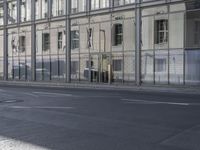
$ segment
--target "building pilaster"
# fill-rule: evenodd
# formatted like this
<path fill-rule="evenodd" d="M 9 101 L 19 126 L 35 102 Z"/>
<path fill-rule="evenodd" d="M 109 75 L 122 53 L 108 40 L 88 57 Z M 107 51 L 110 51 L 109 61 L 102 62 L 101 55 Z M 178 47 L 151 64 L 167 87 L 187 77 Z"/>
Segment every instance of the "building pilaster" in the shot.
<path fill-rule="evenodd" d="M 36 79 L 36 32 L 35 17 L 35 0 L 32 0 L 31 3 L 32 3 L 31 6 L 31 13 L 32 11 L 31 16 L 32 23 L 31 28 L 31 77 L 32 81 L 35 81 Z"/>
<path fill-rule="evenodd" d="M 136 0 L 135 18 L 135 45 L 136 45 L 135 50 L 136 50 L 135 53 L 135 57 L 136 59 L 135 64 L 136 62 L 135 67 L 135 73 L 136 85 L 140 86 L 141 84 L 141 43 L 142 39 L 141 34 L 142 30 L 141 29 L 142 23 L 141 14 L 141 10 L 140 6 L 141 0 Z"/>
<path fill-rule="evenodd" d="M 3 5 L 4 9 L 4 19 L 3 17 L 4 21 L 4 26 L 3 37 L 4 35 L 3 41 L 3 45 L 4 53 L 3 51 L 4 55 L 4 67 L 3 71 L 4 69 L 4 73 L 3 77 L 5 81 L 6 80 L 8 79 L 8 32 L 7 28 L 8 18 L 7 11 L 8 13 L 7 8 L 8 10 L 7 5 L 7 0 L 4 0 L 4 5 L 3 3 L 4 7 Z"/>
<path fill-rule="evenodd" d="M 65 31 L 66 35 L 66 52 L 65 50 L 66 54 L 66 82 L 69 83 L 71 82 L 71 22 L 70 17 L 71 9 L 70 11 L 71 5 L 71 0 L 66 0 L 66 30 L 65 28 L 66 32 Z"/>

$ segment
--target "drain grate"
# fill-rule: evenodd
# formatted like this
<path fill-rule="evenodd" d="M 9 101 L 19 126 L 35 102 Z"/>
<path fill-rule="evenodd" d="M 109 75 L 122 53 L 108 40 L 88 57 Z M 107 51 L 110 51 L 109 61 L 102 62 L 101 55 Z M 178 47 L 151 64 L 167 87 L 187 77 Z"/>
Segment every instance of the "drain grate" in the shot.
<path fill-rule="evenodd" d="M 23 102 L 23 100 L 13 99 L 6 99 L 4 100 L 0 100 L 0 103 L 16 103 Z"/>

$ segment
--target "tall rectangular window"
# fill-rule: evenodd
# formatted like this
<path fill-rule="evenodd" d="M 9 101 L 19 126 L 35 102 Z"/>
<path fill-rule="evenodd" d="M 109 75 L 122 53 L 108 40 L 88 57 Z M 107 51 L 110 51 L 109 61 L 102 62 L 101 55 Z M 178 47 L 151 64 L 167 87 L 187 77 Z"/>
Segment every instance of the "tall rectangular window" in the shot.
<path fill-rule="evenodd" d="M 91 8 L 92 10 L 96 9 L 105 8 L 109 7 L 109 0 L 91 0 Z"/>
<path fill-rule="evenodd" d="M 101 8 L 105 8 L 109 7 L 109 0 L 100 0 L 100 6 Z"/>
<path fill-rule="evenodd" d="M 25 45 L 26 41 L 25 40 L 25 36 L 19 36 L 19 52 L 24 52 L 25 50 Z"/>
<path fill-rule="evenodd" d="M 78 11 L 81 12 L 85 11 L 86 9 L 86 0 L 78 0 Z"/>
<path fill-rule="evenodd" d="M 20 15 L 20 21 L 22 22 L 29 21 L 31 18 L 31 0 L 20 0 L 20 13 L 21 17 Z"/>
<path fill-rule="evenodd" d="M 65 6 L 64 8 L 65 4 L 65 1 L 63 0 L 52 0 L 52 16 L 60 16 L 64 15 L 65 11 Z"/>
<path fill-rule="evenodd" d="M 22 22 L 26 21 L 26 0 L 20 0 L 20 9 L 21 13 L 20 16 L 21 14 L 20 21 Z"/>
<path fill-rule="evenodd" d="M 114 31 L 113 40 L 114 40 L 113 43 L 114 46 L 121 45 L 123 41 L 123 25 L 121 24 L 115 24 L 113 27 L 113 33 Z"/>
<path fill-rule="evenodd" d="M 92 11 L 94 9 L 99 9 L 100 5 L 99 4 L 99 0 L 91 0 L 91 7 Z"/>
<path fill-rule="evenodd" d="M 87 44 L 88 48 L 92 48 L 93 46 L 93 30 L 94 29 L 91 28 L 87 29 Z"/>
<path fill-rule="evenodd" d="M 47 18 L 48 16 L 48 0 L 35 0 L 35 10 L 36 8 L 35 13 L 35 18 L 38 19 Z"/>
<path fill-rule="evenodd" d="M 194 35 L 194 44 L 196 45 L 200 45 L 200 21 L 195 21 L 194 23 L 195 25 L 194 26 L 195 30 Z"/>
<path fill-rule="evenodd" d="M 42 18 L 47 18 L 48 16 L 48 0 L 43 0 L 42 3 Z"/>
<path fill-rule="evenodd" d="M 135 3 L 135 0 L 125 0 L 125 4 Z"/>
<path fill-rule="evenodd" d="M 126 5 L 127 4 L 135 3 L 135 0 L 114 0 L 114 6 Z"/>
<path fill-rule="evenodd" d="M 43 33 L 42 39 L 43 43 L 43 51 L 48 51 L 50 48 L 50 34 L 48 33 Z"/>
<path fill-rule="evenodd" d="M 73 30 L 75 31 L 71 31 L 71 49 L 75 49 L 79 48 L 79 31 L 77 30 Z"/>
<path fill-rule="evenodd" d="M 112 61 L 113 67 L 113 71 L 122 71 L 122 60 L 120 59 L 115 59 L 113 60 Z"/>
<path fill-rule="evenodd" d="M 12 2 L 8 2 L 8 23 L 11 24 L 18 22 L 17 21 L 17 2 L 15 1 L 10 1 Z"/>
<path fill-rule="evenodd" d="M 119 6 L 124 4 L 124 1 L 122 0 L 114 0 L 114 6 Z"/>
<path fill-rule="evenodd" d="M 73 13 L 84 12 L 86 9 L 86 0 L 71 0 L 71 13 Z"/>
<path fill-rule="evenodd" d="M 161 20 L 156 20 L 155 23 L 155 44 L 160 44 L 167 43 L 168 41 L 168 21 L 167 19 L 163 19 Z"/>
<path fill-rule="evenodd" d="M 186 41 L 186 48 L 188 49 L 195 48 L 199 48 L 200 46 L 200 26 L 199 28 L 200 22 L 200 11 L 198 10 L 196 11 L 188 11 L 186 14 L 186 37 L 185 35 Z M 193 6 L 193 4 L 190 5 Z M 197 6 L 196 4 L 195 7 Z"/>
<path fill-rule="evenodd" d="M 78 0 L 71 0 L 71 13 L 77 13 L 78 11 Z"/>
<path fill-rule="evenodd" d="M 3 25 L 4 24 L 3 19 L 4 14 L 3 10 L 3 6 L 0 6 L 0 25 Z"/>
<path fill-rule="evenodd" d="M 58 32 L 58 49 L 62 49 L 62 36 L 63 36 L 62 32 Z"/>

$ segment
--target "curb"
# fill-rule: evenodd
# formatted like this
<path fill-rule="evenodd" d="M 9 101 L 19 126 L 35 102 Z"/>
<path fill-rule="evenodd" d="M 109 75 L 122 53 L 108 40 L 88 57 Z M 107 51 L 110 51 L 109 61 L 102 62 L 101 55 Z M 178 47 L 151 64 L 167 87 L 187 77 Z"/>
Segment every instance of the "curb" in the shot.
<path fill-rule="evenodd" d="M 135 92 L 133 91 L 142 92 L 159 92 L 170 93 L 189 94 L 195 94 L 200 95 L 200 87 L 196 86 L 173 86 L 167 85 L 144 85 L 138 86 L 134 84 L 130 85 L 112 84 L 111 85 L 105 84 L 99 84 L 79 83 L 69 83 L 49 82 L 39 82 L 25 81 L 27 82 L 19 81 L 0 81 L 0 87 L 14 87 L 12 86 L 19 87 L 25 87 L 44 88 L 58 88 L 71 89 L 75 89 L 102 90 L 129 91 Z"/>

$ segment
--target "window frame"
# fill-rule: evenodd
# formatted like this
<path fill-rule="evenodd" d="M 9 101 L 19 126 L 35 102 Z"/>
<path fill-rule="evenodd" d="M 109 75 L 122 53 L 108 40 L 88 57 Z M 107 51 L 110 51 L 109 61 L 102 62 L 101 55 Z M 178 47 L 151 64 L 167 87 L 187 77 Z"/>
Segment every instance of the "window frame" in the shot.
<path fill-rule="evenodd" d="M 41 19 L 45 19 L 48 18 L 48 14 L 49 10 L 48 9 L 49 1 L 47 0 L 35 0 L 35 19 L 37 20 Z"/>
<path fill-rule="evenodd" d="M 91 10 L 95 10 L 100 9 L 109 8 L 110 6 L 110 0 L 91 0 Z"/>
<path fill-rule="evenodd" d="M 50 50 L 50 34 L 48 33 L 42 33 L 42 51 L 46 51 L 45 52 L 49 50 Z M 48 35 L 48 36 L 47 37 L 47 35 Z"/>
<path fill-rule="evenodd" d="M 65 1 L 63 0 L 52 0 L 51 7 L 51 16 L 54 17 L 61 16 L 65 15 Z M 55 10 L 53 9 L 55 6 Z"/>
<path fill-rule="evenodd" d="M 155 20 L 154 23 L 154 40 L 155 38 L 154 43 L 155 44 L 165 44 L 169 42 L 169 23 L 168 19 L 157 19 L 159 20 Z"/>
<path fill-rule="evenodd" d="M 4 25 L 4 9 L 2 4 L 0 4 L 0 26 L 3 25 Z"/>
<path fill-rule="evenodd" d="M 17 23 L 17 1 L 15 0 L 13 1 L 9 1 L 7 4 L 8 13 L 7 11 L 8 14 L 8 24 L 13 24 Z M 9 19 L 9 14 L 11 19 L 10 21 Z M 11 6 L 13 8 L 10 8 L 10 4 Z M 14 6 L 16 7 L 13 7 Z"/>
<path fill-rule="evenodd" d="M 79 44 L 80 40 L 80 34 L 79 30 L 72 30 L 71 33 L 71 48 L 72 50 L 77 49 L 81 48 L 80 47 L 80 42 Z M 78 37 L 76 37 L 77 34 L 75 33 L 78 33 Z M 74 35 L 75 35 L 75 36 L 74 37 Z"/>
<path fill-rule="evenodd" d="M 123 35 L 124 33 L 123 28 L 123 24 L 121 23 L 116 23 L 114 24 L 113 25 L 113 31 L 114 29 L 113 34 L 113 46 L 119 46 L 123 44 Z"/>
<path fill-rule="evenodd" d="M 58 32 L 57 37 L 58 46 L 56 47 L 60 50 L 61 50 L 63 46 L 63 32 L 59 31 L 61 32 Z"/>
<path fill-rule="evenodd" d="M 81 12 L 85 12 L 86 10 L 86 0 L 71 0 L 71 14 L 73 14 Z"/>
<path fill-rule="evenodd" d="M 114 59 L 112 60 L 112 64 L 113 68 L 112 66 L 113 70 L 113 71 L 118 72 L 122 71 L 123 65 L 123 60 L 121 59 Z"/>
<path fill-rule="evenodd" d="M 20 35 L 19 38 L 19 52 L 21 52 L 22 53 L 26 51 L 26 36 L 24 35 Z"/>

